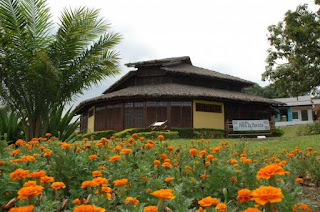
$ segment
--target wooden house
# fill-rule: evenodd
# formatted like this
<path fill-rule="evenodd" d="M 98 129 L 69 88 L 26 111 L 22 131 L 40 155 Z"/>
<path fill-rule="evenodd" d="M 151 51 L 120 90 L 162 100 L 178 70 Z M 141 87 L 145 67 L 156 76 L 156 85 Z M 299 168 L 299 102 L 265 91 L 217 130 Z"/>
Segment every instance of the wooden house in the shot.
<path fill-rule="evenodd" d="M 186 56 L 138 62 L 125 64 L 127 67 L 131 67 L 136 69 L 129 72 L 105 91 L 100 96 L 83 101 L 77 107 L 78 112 L 81 116 L 81 132 L 99 131 L 108 129 L 112 129 L 118 131 L 129 128 L 135 128 L 146 127 L 156 121 L 163 121 L 167 120 L 170 127 L 189 128 L 206 128 L 225 129 L 225 120 L 230 120 L 239 119 L 244 120 L 271 119 L 272 105 L 278 105 L 277 101 L 247 94 L 241 92 L 243 88 L 254 84 L 247 80 L 192 65 L 190 58 Z"/>

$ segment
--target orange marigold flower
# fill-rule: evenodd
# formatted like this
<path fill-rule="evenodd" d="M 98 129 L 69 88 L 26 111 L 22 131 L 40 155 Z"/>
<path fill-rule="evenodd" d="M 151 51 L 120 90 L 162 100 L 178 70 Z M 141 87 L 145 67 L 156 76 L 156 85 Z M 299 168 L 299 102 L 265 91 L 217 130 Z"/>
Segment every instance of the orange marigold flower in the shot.
<path fill-rule="evenodd" d="M 128 180 L 129 179 L 124 178 L 122 179 L 113 181 L 114 185 L 117 186 L 125 186 L 127 184 Z"/>
<path fill-rule="evenodd" d="M 231 177 L 230 180 L 234 182 L 237 182 L 238 181 L 236 177 Z"/>
<path fill-rule="evenodd" d="M 162 168 L 163 167 L 171 168 L 172 167 L 171 163 L 167 162 L 165 162 L 162 164 Z"/>
<path fill-rule="evenodd" d="M 247 164 L 252 163 L 252 159 L 247 159 L 243 160 L 243 163 Z"/>
<path fill-rule="evenodd" d="M 194 156 L 198 154 L 198 150 L 196 149 L 191 149 L 189 153 L 190 156 Z"/>
<path fill-rule="evenodd" d="M 281 188 L 278 188 L 270 186 L 261 186 L 260 188 L 256 189 L 252 192 L 252 199 L 256 201 L 258 204 L 263 205 L 264 205 L 269 202 L 272 203 L 277 202 L 281 202 L 284 197 L 282 193 Z"/>
<path fill-rule="evenodd" d="M 129 154 L 133 152 L 131 149 L 122 149 L 121 154 L 125 154 L 125 155 Z"/>
<path fill-rule="evenodd" d="M 40 180 L 41 184 L 45 184 L 50 182 L 54 182 L 54 178 L 53 177 L 45 176 L 43 177 L 41 177 Z"/>
<path fill-rule="evenodd" d="M 247 208 L 247 209 L 243 211 L 245 212 L 262 212 L 262 211 L 256 208 Z"/>
<path fill-rule="evenodd" d="M 98 177 L 96 178 L 95 178 L 92 180 L 94 184 L 98 186 L 103 185 L 104 185 L 108 184 L 108 180 L 106 178 Z"/>
<path fill-rule="evenodd" d="M 257 178 L 260 179 L 269 179 L 275 175 L 285 175 L 285 170 L 280 166 L 276 164 L 271 164 L 266 166 L 262 168 L 261 168 L 257 174 Z"/>
<path fill-rule="evenodd" d="M 102 170 L 106 170 L 106 167 L 104 166 L 99 166 L 99 169 Z"/>
<path fill-rule="evenodd" d="M 150 194 L 157 197 L 160 199 L 173 199 L 176 197 L 173 194 L 173 190 L 171 189 L 162 189 L 155 191 Z"/>
<path fill-rule="evenodd" d="M 293 212 L 301 211 L 306 212 L 312 212 L 312 209 L 306 204 L 302 203 L 299 203 L 295 204 L 293 208 Z"/>
<path fill-rule="evenodd" d="M 51 133 L 46 133 L 45 136 L 50 137 L 51 135 Z"/>
<path fill-rule="evenodd" d="M 202 174 L 200 177 L 204 180 L 210 176 L 206 174 Z"/>
<path fill-rule="evenodd" d="M 217 203 L 216 209 L 221 212 L 223 212 L 227 210 L 227 205 L 223 203 L 219 203 L 218 205 Z"/>
<path fill-rule="evenodd" d="M 17 180 L 15 179 L 21 180 L 29 176 L 29 170 L 25 170 L 18 168 L 20 169 L 15 170 L 14 172 L 10 173 L 10 176 L 12 180 Z"/>
<path fill-rule="evenodd" d="M 219 204 L 219 203 L 218 199 L 214 198 L 213 198 L 210 196 L 203 198 L 199 201 L 198 202 L 199 205 L 203 207 L 210 207 L 210 206 Z"/>
<path fill-rule="evenodd" d="M 82 182 L 81 188 L 84 188 L 96 186 L 94 185 L 96 184 L 92 181 L 86 181 Z"/>
<path fill-rule="evenodd" d="M 22 162 L 30 162 L 28 161 L 34 162 L 36 160 L 33 156 L 27 155 L 25 157 L 24 155 L 21 159 Z"/>
<path fill-rule="evenodd" d="M 67 149 L 71 149 L 72 148 L 71 144 L 69 144 L 65 142 L 60 142 L 61 147 Z"/>
<path fill-rule="evenodd" d="M 101 192 L 104 193 L 111 193 L 112 192 L 112 188 L 108 187 L 102 187 Z"/>
<path fill-rule="evenodd" d="M 102 176 L 102 172 L 100 171 L 93 171 L 92 174 L 93 178 L 94 177 Z"/>
<path fill-rule="evenodd" d="M 15 156 L 21 153 L 20 149 L 15 149 L 17 150 L 12 151 L 11 154 L 13 156 Z"/>
<path fill-rule="evenodd" d="M 28 205 L 30 206 L 15 207 L 10 209 L 9 212 L 32 212 L 34 208 L 34 206 L 32 205 Z"/>
<path fill-rule="evenodd" d="M 162 163 L 158 160 L 155 160 L 153 163 L 154 166 L 158 166 Z"/>
<path fill-rule="evenodd" d="M 129 205 L 138 205 L 139 203 L 139 201 L 135 198 L 131 197 L 127 197 L 125 200 L 125 203 Z"/>
<path fill-rule="evenodd" d="M 173 151 L 174 150 L 174 146 L 172 146 L 174 145 L 170 146 L 166 149 L 169 151 Z"/>
<path fill-rule="evenodd" d="M 303 183 L 305 181 L 301 178 L 296 178 L 295 181 L 301 183 Z"/>
<path fill-rule="evenodd" d="M 26 142 L 24 140 L 20 139 L 18 139 L 15 144 L 17 145 L 21 145 L 22 146 L 26 144 Z"/>
<path fill-rule="evenodd" d="M 157 138 L 157 140 L 164 140 L 165 139 L 163 135 L 159 135 Z"/>
<path fill-rule="evenodd" d="M 0 166 L 3 166 L 4 162 L 0 160 Z"/>
<path fill-rule="evenodd" d="M 147 206 L 146 208 L 145 206 L 143 212 L 158 212 L 157 206 Z"/>
<path fill-rule="evenodd" d="M 18 192 L 18 199 L 27 199 L 32 196 L 38 196 L 43 192 L 41 191 L 45 188 L 44 187 L 36 185 L 37 186 L 26 187 L 22 187 Z"/>
<path fill-rule="evenodd" d="M 42 170 L 41 170 L 37 172 L 32 172 L 29 177 L 39 178 L 42 177 L 46 176 L 46 172 Z"/>
<path fill-rule="evenodd" d="M 98 155 L 91 155 L 88 157 L 92 160 L 98 157 L 96 156 Z"/>
<path fill-rule="evenodd" d="M 121 159 L 121 156 L 120 155 L 116 155 L 109 158 L 110 163 L 111 162 L 115 162 Z"/>
<path fill-rule="evenodd" d="M 238 195 L 237 198 L 238 202 L 244 202 L 248 203 L 252 197 L 252 193 L 251 190 L 247 189 L 242 189 L 238 191 Z"/>
<path fill-rule="evenodd" d="M 59 190 L 61 188 L 66 188 L 65 184 L 62 182 L 55 182 L 51 184 L 51 187 L 56 190 Z"/>
<path fill-rule="evenodd" d="M 81 203 L 80 199 L 78 198 L 76 198 L 73 202 L 73 204 L 77 204 L 80 205 Z"/>
<path fill-rule="evenodd" d="M 167 177 L 166 179 L 165 177 L 165 182 L 169 182 L 174 180 L 174 178 L 172 177 Z"/>
<path fill-rule="evenodd" d="M 28 187 L 35 186 L 37 185 L 36 181 L 27 181 L 29 182 L 25 182 L 24 187 Z"/>
<path fill-rule="evenodd" d="M 81 205 L 77 206 L 74 210 L 74 212 L 105 212 L 106 210 L 100 207 L 98 207 L 91 205 Z"/>
<path fill-rule="evenodd" d="M 203 150 L 202 151 L 201 150 L 199 154 L 201 158 L 209 153 L 206 152 L 208 151 Z"/>

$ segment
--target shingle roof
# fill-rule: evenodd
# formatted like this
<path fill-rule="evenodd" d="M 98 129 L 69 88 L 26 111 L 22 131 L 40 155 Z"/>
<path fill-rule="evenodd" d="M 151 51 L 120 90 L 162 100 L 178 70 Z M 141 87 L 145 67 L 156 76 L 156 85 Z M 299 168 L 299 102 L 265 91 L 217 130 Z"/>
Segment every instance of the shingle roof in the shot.
<path fill-rule="evenodd" d="M 169 97 L 174 98 L 193 98 L 204 99 L 202 98 L 210 99 L 231 100 L 235 100 L 247 102 L 251 102 L 271 104 L 282 104 L 279 102 L 274 100 L 261 97 L 239 92 L 234 91 L 224 90 L 209 88 L 180 84 L 175 84 L 170 83 L 170 84 L 147 85 L 139 86 L 135 86 L 129 87 L 119 90 L 102 95 L 82 102 L 76 107 L 79 111 L 83 106 L 91 104 L 100 101 L 111 100 L 115 99 L 128 98 L 143 98 L 147 97 L 152 98 L 152 97 L 157 98 L 163 97 L 165 98 Z"/>

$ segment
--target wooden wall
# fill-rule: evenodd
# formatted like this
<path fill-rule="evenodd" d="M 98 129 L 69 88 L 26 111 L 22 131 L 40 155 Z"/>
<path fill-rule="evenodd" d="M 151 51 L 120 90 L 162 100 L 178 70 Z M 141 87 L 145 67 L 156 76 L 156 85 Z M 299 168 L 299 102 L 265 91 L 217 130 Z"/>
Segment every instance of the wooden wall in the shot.
<path fill-rule="evenodd" d="M 230 120 L 228 121 L 235 120 L 254 120 L 265 119 L 270 120 L 271 116 L 270 105 L 264 104 L 249 103 L 235 102 L 229 102 L 225 103 L 225 120 Z"/>

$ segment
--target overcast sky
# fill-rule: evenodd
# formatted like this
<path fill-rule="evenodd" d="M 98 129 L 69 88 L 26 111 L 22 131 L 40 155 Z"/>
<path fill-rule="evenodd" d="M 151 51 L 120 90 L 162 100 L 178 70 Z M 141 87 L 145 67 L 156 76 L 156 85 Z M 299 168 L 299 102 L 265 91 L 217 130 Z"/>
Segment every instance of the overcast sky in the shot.
<path fill-rule="evenodd" d="M 264 71 L 265 65 L 266 52 L 269 46 L 267 40 L 267 27 L 282 20 L 286 11 L 293 10 L 300 4 L 306 3 L 313 5 L 314 0 L 197 0 L 190 1 L 166 0 L 126 0 L 48 0 L 56 24 L 64 7 L 74 7 L 84 6 L 101 9 L 101 16 L 105 17 L 112 26 L 112 30 L 120 33 L 124 39 L 118 47 L 121 56 L 122 74 L 106 80 L 88 90 L 74 102 L 74 106 L 86 99 L 101 95 L 104 90 L 129 71 L 123 64 L 144 60 L 181 56 L 190 56 L 192 63 L 197 66 L 240 77 L 257 83 L 264 86 L 270 83 L 261 81 L 261 75 Z"/>

